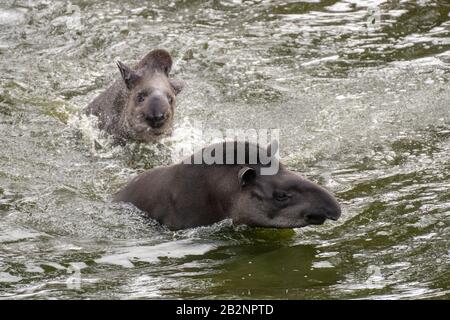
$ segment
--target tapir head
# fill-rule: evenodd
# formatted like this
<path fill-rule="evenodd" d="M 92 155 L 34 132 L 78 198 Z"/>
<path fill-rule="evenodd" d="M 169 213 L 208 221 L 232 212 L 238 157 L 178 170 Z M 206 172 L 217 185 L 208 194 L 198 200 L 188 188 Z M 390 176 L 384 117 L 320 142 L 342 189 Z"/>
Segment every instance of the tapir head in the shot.
<path fill-rule="evenodd" d="M 243 166 L 236 169 L 236 181 L 239 185 L 240 191 L 232 213 L 232 219 L 235 224 L 245 224 L 250 226 L 278 228 L 297 228 L 313 224 L 318 225 L 323 224 L 327 219 L 336 220 L 341 216 L 340 206 L 332 194 L 320 186 L 281 166 L 276 175 L 261 175 L 258 167 Z"/>
<path fill-rule="evenodd" d="M 126 106 L 122 113 L 122 119 L 136 140 L 145 141 L 149 141 L 154 140 L 158 135 L 170 133 L 173 122 L 176 95 L 182 90 L 185 82 L 175 79 L 169 79 L 169 75 L 172 65 L 172 60 L 170 54 L 164 50 L 158 49 L 152 51 L 146 56 L 141 61 L 135 68 L 131 68 L 119 61 L 117 64 L 128 92 Z"/>

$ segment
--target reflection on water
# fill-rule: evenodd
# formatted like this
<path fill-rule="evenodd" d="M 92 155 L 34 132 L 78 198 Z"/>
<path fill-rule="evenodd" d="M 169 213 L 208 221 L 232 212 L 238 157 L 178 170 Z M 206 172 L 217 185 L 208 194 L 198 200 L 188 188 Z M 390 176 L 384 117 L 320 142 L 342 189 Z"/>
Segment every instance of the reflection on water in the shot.
<path fill-rule="evenodd" d="M 144 4 L 138 1 L 20 1 L 0 1 L 0 252 L 0 297 L 19 298 L 293 298 L 364 298 L 381 299 L 449 297 L 450 175 L 449 77 L 450 49 L 450 5 L 445 0 L 401 1 L 324 0 L 320 1 L 154 1 Z M 173 232 L 143 218 L 137 210 L 126 205 L 110 204 L 110 195 L 134 175 L 157 165 L 172 163 L 172 151 L 189 144 L 206 144 L 197 136 L 198 124 L 205 128 L 281 128 L 281 156 L 288 166 L 335 192 L 343 207 L 343 217 L 339 222 L 293 230 L 263 230 L 232 226 L 227 220 L 213 226 Z M 175 134 L 162 144 L 113 146 L 108 137 L 96 130 L 92 120 L 78 117 L 81 110 L 118 75 L 115 65 L 116 59 L 133 63 L 155 46 L 171 50 L 175 63 L 174 72 L 188 83 L 178 102 Z"/>

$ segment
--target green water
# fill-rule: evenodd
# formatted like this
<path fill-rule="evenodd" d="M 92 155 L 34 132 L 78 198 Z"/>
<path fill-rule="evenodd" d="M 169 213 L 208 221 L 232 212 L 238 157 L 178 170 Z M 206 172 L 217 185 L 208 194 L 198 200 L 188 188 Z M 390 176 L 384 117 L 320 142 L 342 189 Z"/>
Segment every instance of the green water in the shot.
<path fill-rule="evenodd" d="M 448 1 L 315 0 L 303 1 L 71 1 L 0 1 L 0 297 L 17 299 L 78 298 L 170 298 L 383 299 L 450 298 L 450 82 L 450 5 Z M 342 205 L 343 215 L 339 221 L 293 230 L 267 230 L 233 227 L 228 220 L 213 226 L 175 232 L 171 232 L 146 219 L 131 206 L 110 203 L 110 195 L 138 173 L 153 166 L 171 163 L 173 150 L 193 141 L 199 123 L 206 128 L 281 128 L 281 156 L 286 165 L 333 191 Z M 179 97 L 173 137 L 161 145 L 116 147 L 88 120 L 79 118 L 80 111 L 119 74 L 114 61 L 134 62 L 155 47 L 167 48 L 175 60 L 174 74 L 186 80 L 188 86 Z"/>

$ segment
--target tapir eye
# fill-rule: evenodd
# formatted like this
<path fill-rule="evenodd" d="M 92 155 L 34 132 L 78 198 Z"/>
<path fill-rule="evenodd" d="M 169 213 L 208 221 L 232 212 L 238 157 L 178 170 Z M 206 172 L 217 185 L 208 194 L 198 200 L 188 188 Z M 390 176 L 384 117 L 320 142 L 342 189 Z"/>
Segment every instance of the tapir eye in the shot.
<path fill-rule="evenodd" d="M 287 201 L 291 196 L 289 194 L 284 191 L 274 191 L 273 196 L 274 199 L 281 202 Z"/>
<path fill-rule="evenodd" d="M 145 100 L 146 94 L 143 92 L 142 92 L 138 94 L 137 96 L 137 100 L 140 104 L 141 103 Z"/>
<path fill-rule="evenodd" d="M 173 97 L 169 95 L 167 95 L 167 97 L 169 104 L 172 104 L 173 100 Z"/>

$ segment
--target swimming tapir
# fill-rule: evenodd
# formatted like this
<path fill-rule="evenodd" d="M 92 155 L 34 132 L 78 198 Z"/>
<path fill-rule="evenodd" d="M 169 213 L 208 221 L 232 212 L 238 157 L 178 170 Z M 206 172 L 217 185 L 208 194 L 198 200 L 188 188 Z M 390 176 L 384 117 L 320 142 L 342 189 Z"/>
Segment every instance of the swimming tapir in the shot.
<path fill-rule="evenodd" d="M 322 224 L 326 219 L 337 220 L 341 213 L 340 206 L 331 193 L 318 185 L 285 168 L 281 163 L 277 162 L 278 171 L 274 174 L 261 174 L 278 160 L 271 156 L 273 147 L 264 148 L 247 142 L 232 141 L 214 145 L 203 149 L 181 163 L 166 167 L 154 168 L 138 176 L 115 195 L 114 200 L 129 202 L 147 213 L 152 218 L 173 230 L 209 225 L 227 218 L 232 219 L 234 224 L 244 224 L 250 226 L 276 228 L 297 228 L 312 224 Z M 202 154 L 217 155 L 219 149 L 222 156 L 216 157 L 224 160 L 213 163 L 204 159 Z M 259 156 L 266 152 L 272 160 L 263 164 Z"/>
<path fill-rule="evenodd" d="M 183 89 L 184 81 L 168 78 L 172 65 L 171 55 L 166 50 L 156 49 L 147 54 L 135 67 L 131 68 L 118 60 L 117 64 L 122 78 L 115 81 L 111 86 L 92 101 L 85 110 L 86 115 L 94 115 L 98 117 L 99 128 L 111 134 L 121 143 L 131 140 L 143 142 L 155 141 L 164 135 L 170 134 L 172 129 L 176 95 Z"/>

